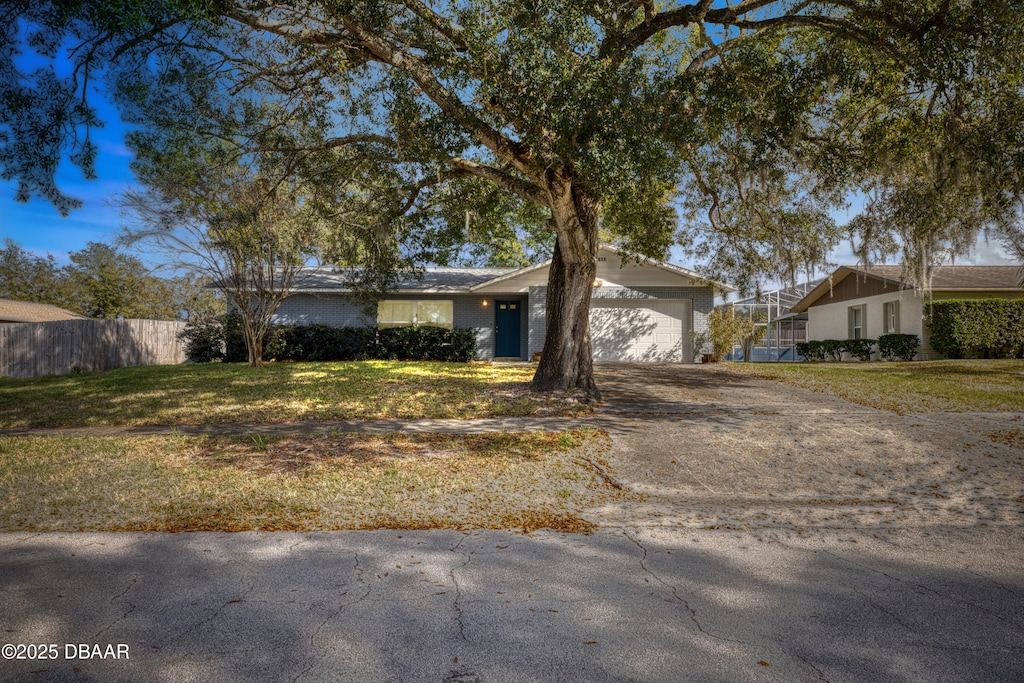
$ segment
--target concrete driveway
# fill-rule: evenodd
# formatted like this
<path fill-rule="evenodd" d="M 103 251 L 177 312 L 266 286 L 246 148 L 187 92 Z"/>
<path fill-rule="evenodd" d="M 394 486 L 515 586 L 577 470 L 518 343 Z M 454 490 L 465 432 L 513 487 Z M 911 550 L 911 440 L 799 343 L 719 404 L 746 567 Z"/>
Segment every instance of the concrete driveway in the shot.
<path fill-rule="evenodd" d="M 607 400 L 600 411 L 613 435 L 612 469 L 617 477 L 631 489 L 647 494 L 647 500 L 591 511 L 591 519 L 610 526 L 664 526 L 696 529 L 723 528 L 786 536 L 810 531 L 891 533 L 974 534 L 983 530 L 1017 532 L 1024 521 L 1024 452 L 1004 436 L 1024 428 L 1024 415 L 1017 413 L 954 413 L 899 415 L 783 384 L 751 378 L 720 366 L 600 364 L 597 377 Z"/>
<path fill-rule="evenodd" d="M 985 436 L 1010 416 L 913 416 L 904 418 L 710 368 L 599 366 L 599 377 L 608 400 L 595 420 L 613 431 L 610 473 L 646 499 L 585 512 L 604 527 L 592 535 L 482 531 L 189 534 L 0 534 L 0 624 L 5 642 L 0 681 L 683 681 L 984 681 L 1024 679 L 1024 545 L 1020 529 L 1023 454 Z"/>

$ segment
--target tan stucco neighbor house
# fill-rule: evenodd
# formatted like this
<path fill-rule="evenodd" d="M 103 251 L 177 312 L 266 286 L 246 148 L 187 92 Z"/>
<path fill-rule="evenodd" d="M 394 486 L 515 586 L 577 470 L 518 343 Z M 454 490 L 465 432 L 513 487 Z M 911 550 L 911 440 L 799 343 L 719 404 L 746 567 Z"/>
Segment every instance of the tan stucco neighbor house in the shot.
<path fill-rule="evenodd" d="M 27 302 L 5 299 L 0 299 L 0 324 L 9 323 L 22 323 L 45 322 L 78 319 L 86 319 L 84 316 L 53 305 Z"/>
<path fill-rule="evenodd" d="M 1017 285 L 1019 268 L 1015 266 L 938 266 L 934 268 L 930 293 L 917 292 L 911 284 L 901 283 L 902 266 L 841 266 L 791 308 L 793 314 L 807 313 L 807 340 L 876 338 L 889 333 L 915 334 L 923 341 L 916 360 L 944 358 L 929 345 L 929 332 L 922 307 L 926 300 L 1003 298 L 1024 298 L 1024 290 Z"/>

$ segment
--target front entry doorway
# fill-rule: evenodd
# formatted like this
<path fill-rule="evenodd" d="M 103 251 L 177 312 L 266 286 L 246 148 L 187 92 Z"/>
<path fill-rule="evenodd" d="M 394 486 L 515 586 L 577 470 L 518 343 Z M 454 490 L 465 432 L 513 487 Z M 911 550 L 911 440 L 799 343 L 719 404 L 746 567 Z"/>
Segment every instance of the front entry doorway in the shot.
<path fill-rule="evenodd" d="M 521 358 L 520 336 L 521 332 L 521 301 L 495 300 L 495 358 Z"/>

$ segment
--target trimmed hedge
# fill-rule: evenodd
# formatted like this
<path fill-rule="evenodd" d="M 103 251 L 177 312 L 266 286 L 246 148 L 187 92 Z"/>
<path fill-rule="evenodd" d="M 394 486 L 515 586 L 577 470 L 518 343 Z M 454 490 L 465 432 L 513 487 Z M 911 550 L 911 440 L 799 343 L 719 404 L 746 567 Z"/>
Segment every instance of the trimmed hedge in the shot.
<path fill-rule="evenodd" d="M 383 360 L 419 360 L 453 362 L 468 362 L 475 357 L 477 345 L 476 335 L 473 329 L 451 329 L 432 327 L 405 327 L 380 329 L 369 327 L 332 327 L 320 324 L 298 326 L 276 325 L 271 328 L 264 342 L 264 358 L 270 360 L 295 361 L 345 361 L 378 359 Z M 238 315 L 233 319 L 225 318 L 225 360 L 229 362 L 243 362 L 247 360 L 247 352 Z"/>
<path fill-rule="evenodd" d="M 1024 300 L 992 299 L 976 300 L 945 300 L 926 302 L 924 312 L 931 333 L 930 344 L 935 350 L 952 358 L 978 355 L 988 358 L 1011 357 L 1024 358 Z"/>
<path fill-rule="evenodd" d="M 859 339 L 841 340 L 828 339 L 796 343 L 796 351 L 803 356 L 806 361 L 822 361 L 826 360 L 841 361 L 844 352 L 863 361 L 871 360 L 872 350 L 876 340 L 869 339 Z"/>
<path fill-rule="evenodd" d="M 915 356 L 920 346 L 920 339 L 917 335 L 907 334 L 886 334 L 879 337 L 877 342 L 878 346 L 878 351 L 882 359 L 890 361 L 900 360 L 903 361 L 911 361 Z"/>

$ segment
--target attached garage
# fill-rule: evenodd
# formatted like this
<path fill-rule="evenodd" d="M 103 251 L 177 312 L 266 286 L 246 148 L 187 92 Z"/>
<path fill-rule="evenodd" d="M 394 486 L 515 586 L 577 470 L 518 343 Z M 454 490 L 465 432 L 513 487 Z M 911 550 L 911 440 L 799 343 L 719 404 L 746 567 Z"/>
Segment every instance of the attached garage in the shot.
<path fill-rule="evenodd" d="M 594 361 L 653 362 L 688 362 L 693 360 L 691 345 L 684 342 L 690 338 L 690 326 L 692 319 L 692 299 L 640 299 L 592 299 L 590 322 Z"/>

